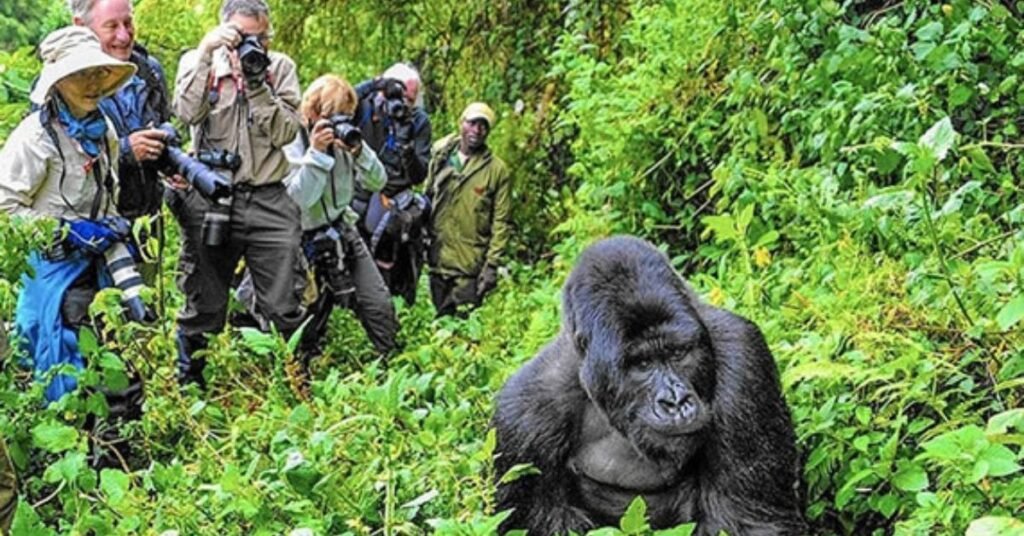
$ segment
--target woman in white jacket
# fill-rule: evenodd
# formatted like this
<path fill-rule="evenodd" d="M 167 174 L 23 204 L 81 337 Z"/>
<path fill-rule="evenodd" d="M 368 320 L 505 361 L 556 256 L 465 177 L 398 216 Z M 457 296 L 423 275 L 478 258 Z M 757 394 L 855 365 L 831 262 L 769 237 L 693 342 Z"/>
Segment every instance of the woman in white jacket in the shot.
<path fill-rule="evenodd" d="M 375 348 L 384 357 L 395 348 L 398 325 L 391 296 L 366 245 L 355 227 L 358 216 L 350 207 L 356 182 L 364 189 L 375 192 L 380 191 L 387 179 L 384 168 L 374 151 L 362 140 L 352 118 L 357 102 L 355 91 L 347 81 L 335 75 L 324 75 L 313 82 L 304 94 L 300 110 L 304 126 L 295 140 L 284 149 L 291 167 L 285 182 L 289 194 L 302 209 L 303 248 L 317 283 L 318 296 L 310 308 L 311 319 L 305 328 L 300 351 L 307 359 L 318 352 L 320 340 L 326 330 L 328 318 L 335 305 L 351 307 L 361 322 Z"/>

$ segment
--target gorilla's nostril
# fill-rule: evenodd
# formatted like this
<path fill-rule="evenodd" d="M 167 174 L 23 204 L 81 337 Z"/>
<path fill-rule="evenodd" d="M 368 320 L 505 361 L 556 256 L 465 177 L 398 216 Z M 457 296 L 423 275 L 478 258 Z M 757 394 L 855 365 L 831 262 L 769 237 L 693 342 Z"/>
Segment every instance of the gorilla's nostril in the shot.
<path fill-rule="evenodd" d="M 657 402 L 661 410 L 671 413 L 676 413 L 679 409 L 679 405 L 675 399 L 666 397 L 662 397 L 657 400 Z"/>
<path fill-rule="evenodd" d="M 697 404 L 695 398 L 691 396 L 686 396 L 682 402 L 680 412 L 682 416 L 687 419 L 693 418 L 697 411 Z"/>

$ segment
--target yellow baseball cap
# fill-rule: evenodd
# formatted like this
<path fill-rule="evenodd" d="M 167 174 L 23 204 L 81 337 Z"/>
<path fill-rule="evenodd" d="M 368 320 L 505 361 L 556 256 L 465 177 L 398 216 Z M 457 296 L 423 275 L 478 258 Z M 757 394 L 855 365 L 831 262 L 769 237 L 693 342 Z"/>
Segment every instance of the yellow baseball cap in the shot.
<path fill-rule="evenodd" d="M 477 119 L 483 119 L 487 121 L 489 127 L 493 127 L 496 120 L 496 114 L 487 104 L 480 102 L 473 102 L 465 108 L 460 118 L 460 121 L 471 121 Z"/>

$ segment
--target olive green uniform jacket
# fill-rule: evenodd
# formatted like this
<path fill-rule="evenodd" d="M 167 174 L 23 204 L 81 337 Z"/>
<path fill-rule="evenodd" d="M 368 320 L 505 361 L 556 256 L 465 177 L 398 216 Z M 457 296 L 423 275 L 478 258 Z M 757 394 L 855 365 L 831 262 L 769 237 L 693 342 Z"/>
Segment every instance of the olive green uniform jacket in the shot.
<path fill-rule="evenodd" d="M 430 254 L 430 264 L 435 274 L 448 277 L 476 277 L 486 264 L 496 268 L 501 265 L 509 237 L 511 205 L 511 178 L 505 163 L 487 149 L 466 161 L 460 172 L 449 161 L 458 149 L 461 137 L 453 133 L 434 144 L 428 171 L 428 193 L 432 199 L 431 230 L 433 241 Z"/>
<path fill-rule="evenodd" d="M 0 438 L 0 534 L 8 534 L 9 532 L 15 509 L 17 502 L 17 495 L 16 480 L 13 468 L 8 456 L 4 442 Z"/>

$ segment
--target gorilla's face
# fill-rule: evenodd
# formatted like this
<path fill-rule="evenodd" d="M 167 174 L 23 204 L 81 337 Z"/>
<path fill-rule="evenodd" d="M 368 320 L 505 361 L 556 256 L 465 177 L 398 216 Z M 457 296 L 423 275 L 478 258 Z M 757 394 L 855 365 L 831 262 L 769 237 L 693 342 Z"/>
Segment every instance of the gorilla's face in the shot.
<path fill-rule="evenodd" d="M 709 396 L 714 387 L 713 357 L 706 332 L 696 319 L 683 316 L 653 325 L 628 325 L 620 334 L 617 356 L 588 356 L 581 371 L 581 379 L 592 399 L 607 415 L 611 424 L 642 452 L 650 456 L 689 457 L 703 436 L 701 432 L 710 420 Z"/>

